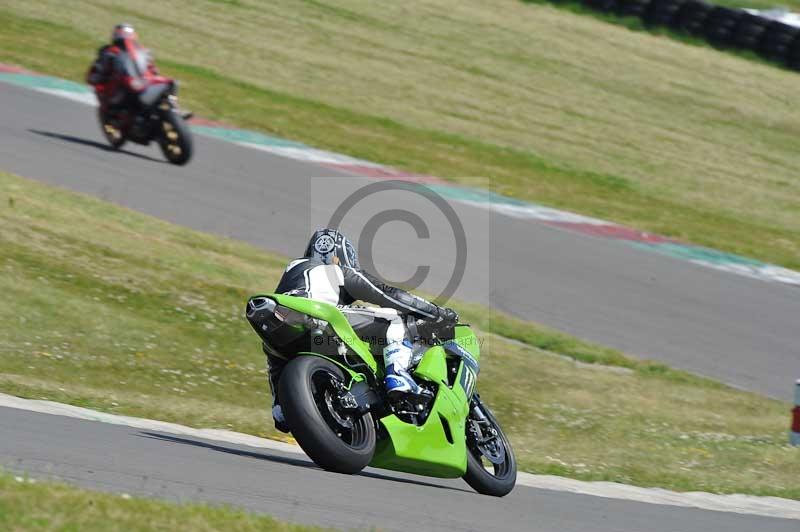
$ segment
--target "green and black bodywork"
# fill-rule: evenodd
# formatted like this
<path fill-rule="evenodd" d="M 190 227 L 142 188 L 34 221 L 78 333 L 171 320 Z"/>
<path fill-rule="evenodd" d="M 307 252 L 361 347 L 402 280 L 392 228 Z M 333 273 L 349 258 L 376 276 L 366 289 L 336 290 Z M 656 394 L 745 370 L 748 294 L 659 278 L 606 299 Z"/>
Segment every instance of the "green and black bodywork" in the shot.
<path fill-rule="evenodd" d="M 247 318 L 262 340 L 268 354 L 285 361 L 277 391 L 290 430 L 304 451 L 322 468 L 343 473 L 354 473 L 368 466 L 445 478 L 463 477 L 476 491 L 500 497 L 510 492 L 516 480 L 516 463 L 510 446 L 493 415 L 475 391 L 480 361 L 479 341 L 469 326 L 457 324 L 449 339 L 431 338 L 426 342 L 413 374 L 418 383 L 430 393 L 430 398 L 399 407 L 387 401 L 383 389 L 384 368 L 367 343 L 353 329 L 345 316 L 336 306 L 310 299 L 278 294 L 252 296 L 247 305 Z"/>

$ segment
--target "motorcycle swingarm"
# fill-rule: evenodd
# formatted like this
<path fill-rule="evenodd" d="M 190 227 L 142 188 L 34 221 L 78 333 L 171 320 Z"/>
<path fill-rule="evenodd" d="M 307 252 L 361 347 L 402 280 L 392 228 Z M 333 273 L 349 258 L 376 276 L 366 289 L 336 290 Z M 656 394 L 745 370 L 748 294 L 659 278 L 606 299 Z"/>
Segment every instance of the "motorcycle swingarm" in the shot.
<path fill-rule="evenodd" d="M 342 404 L 345 408 L 354 410 L 363 415 L 368 412 L 372 412 L 381 411 L 384 406 L 384 402 L 374 389 L 373 390 L 365 379 L 361 381 L 353 382 L 348 392 L 341 397 Z"/>

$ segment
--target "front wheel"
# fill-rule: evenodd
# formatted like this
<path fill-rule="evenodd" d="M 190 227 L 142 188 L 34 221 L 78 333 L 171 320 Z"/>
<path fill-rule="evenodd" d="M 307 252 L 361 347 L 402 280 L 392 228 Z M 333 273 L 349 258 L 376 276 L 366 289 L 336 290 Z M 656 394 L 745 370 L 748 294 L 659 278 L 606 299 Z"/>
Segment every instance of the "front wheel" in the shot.
<path fill-rule="evenodd" d="M 190 131 L 185 121 L 173 111 L 163 113 L 160 118 L 161 122 L 161 130 L 158 140 L 162 153 L 169 162 L 176 165 L 184 165 L 189 161 L 192 155 L 193 145 Z"/>
<path fill-rule="evenodd" d="M 314 462 L 324 469 L 339 473 L 352 474 L 362 470 L 372 460 L 376 443 L 375 425 L 370 414 L 359 415 L 342 407 L 340 397 L 345 381 L 342 369 L 328 360 L 314 356 L 301 356 L 290 361 L 283 370 L 279 382 L 279 400 L 291 432 L 301 447 Z"/>
<path fill-rule="evenodd" d="M 499 497 L 505 496 L 512 491 L 516 483 L 517 469 L 515 456 L 508 440 L 490 409 L 482 403 L 476 393 L 470 404 L 471 411 L 467 421 L 467 470 L 463 478 L 475 491 L 482 494 Z"/>

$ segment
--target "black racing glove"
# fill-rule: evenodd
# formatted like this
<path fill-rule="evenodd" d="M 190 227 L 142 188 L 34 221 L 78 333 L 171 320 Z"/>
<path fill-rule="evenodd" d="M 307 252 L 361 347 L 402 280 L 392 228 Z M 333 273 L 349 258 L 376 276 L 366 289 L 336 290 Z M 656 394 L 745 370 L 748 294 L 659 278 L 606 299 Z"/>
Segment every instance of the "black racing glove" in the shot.
<path fill-rule="evenodd" d="M 431 338 L 433 334 L 442 339 L 452 338 L 453 334 L 453 330 L 459 318 L 458 314 L 450 308 L 438 307 L 438 315 L 435 320 L 425 319 L 420 319 L 416 320 L 416 325 L 417 333 L 423 338 Z"/>
<path fill-rule="evenodd" d="M 449 329 L 454 327 L 458 323 L 459 317 L 457 312 L 450 308 L 444 307 L 440 307 L 439 312 L 439 317 L 437 323 L 441 326 Z"/>

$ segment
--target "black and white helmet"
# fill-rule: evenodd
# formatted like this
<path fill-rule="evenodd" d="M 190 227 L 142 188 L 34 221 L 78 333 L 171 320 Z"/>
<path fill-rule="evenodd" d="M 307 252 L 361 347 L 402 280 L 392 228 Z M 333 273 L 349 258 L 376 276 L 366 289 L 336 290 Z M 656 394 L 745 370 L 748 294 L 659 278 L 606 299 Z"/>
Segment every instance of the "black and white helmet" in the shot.
<path fill-rule="evenodd" d="M 350 241 L 350 240 L 337 230 L 327 228 L 316 231 L 310 239 L 304 256 L 308 258 L 316 258 L 327 264 L 332 264 L 337 263 L 342 266 L 346 266 L 358 269 L 359 265 L 358 256 L 355 248 Z M 334 263 L 334 257 L 338 260 Z"/>

